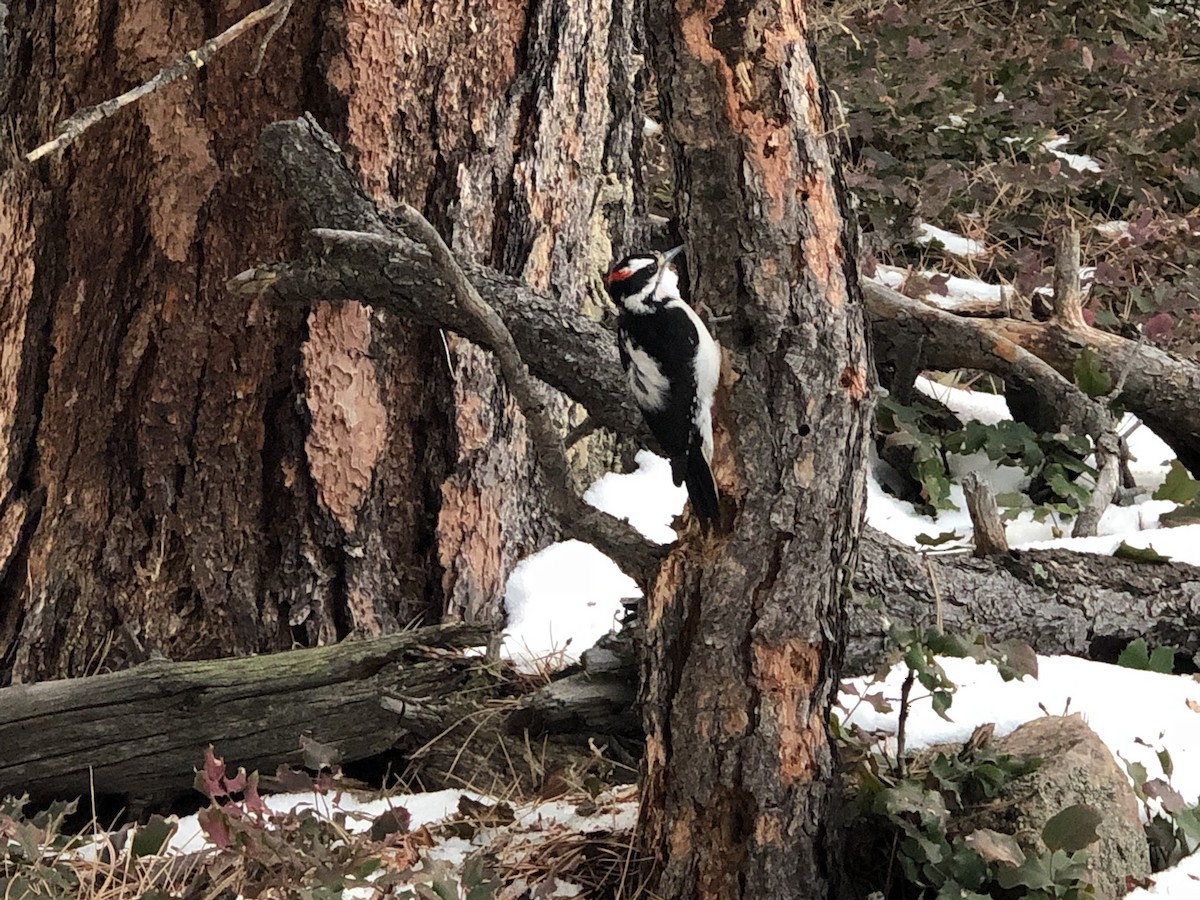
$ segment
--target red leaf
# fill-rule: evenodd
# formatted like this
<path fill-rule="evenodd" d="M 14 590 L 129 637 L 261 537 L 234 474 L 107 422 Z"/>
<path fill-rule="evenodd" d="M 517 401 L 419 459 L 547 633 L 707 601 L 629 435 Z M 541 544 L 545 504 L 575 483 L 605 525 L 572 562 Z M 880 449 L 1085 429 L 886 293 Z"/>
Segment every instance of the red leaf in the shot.
<path fill-rule="evenodd" d="M 219 849 L 226 849 L 232 845 L 232 835 L 226 815 L 222 810 L 214 807 L 209 807 L 198 811 L 197 816 L 198 823 L 210 841 Z"/>
<path fill-rule="evenodd" d="M 912 60 L 919 60 L 925 58 L 929 52 L 928 46 L 919 39 L 914 36 L 909 36 L 907 43 L 907 57 Z"/>
<path fill-rule="evenodd" d="M 1143 330 L 1148 338 L 1158 341 L 1163 339 L 1170 335 L 1175 323 L 1174 319 L 1169 313 L 1163 312 L 1150 317 L 1143 325 Z"/>
<path fill-rule="evenodd" d="M 243 803 L 247 811 L 259 816 L 267 816 L 270 811 L 258 792 L 258 773 L 254 772 L 247 779 Z"/>
<path fill-rule="evenodd" d="M 224 786 L 225 767 L 223 759 L 215 756 L 212 744 L 206 747 L 204 754 L 204 761 L 202 769 L 198 771 L 193 786 L 212 800 L 228 794 Z"/>
<path fill-rule="evenodd" d="M 244 768 L 239 767 L 237 775 L 232 778 L 227 777 L 223 779 L 224 786 L 226 794 L 232 794 L 244 790 L 246 784 L 247 776 Z"/>

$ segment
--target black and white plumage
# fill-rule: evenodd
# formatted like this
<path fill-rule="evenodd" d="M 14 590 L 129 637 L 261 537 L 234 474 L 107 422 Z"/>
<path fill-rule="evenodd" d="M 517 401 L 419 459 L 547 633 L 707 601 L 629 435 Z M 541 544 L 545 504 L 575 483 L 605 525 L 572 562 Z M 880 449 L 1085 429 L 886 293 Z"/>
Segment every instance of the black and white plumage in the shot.
<path fill-rule="evenodd" d="M 710 467 L 712 455 L 712 404 L 719 377 L 720 351 L 704 323 L 680 295 L 677 275 L 670 263 L 682 248 L 667 252 L 630 255 L 614 266 L 605 279 L 607 290 L 619 309 L 618 340 L 620 356 L 632 394 L 652 434 L 669 458 L 675 484 L 685 484 L 694 510 L 704 531 L 719 519 L 718 495 Z"/>

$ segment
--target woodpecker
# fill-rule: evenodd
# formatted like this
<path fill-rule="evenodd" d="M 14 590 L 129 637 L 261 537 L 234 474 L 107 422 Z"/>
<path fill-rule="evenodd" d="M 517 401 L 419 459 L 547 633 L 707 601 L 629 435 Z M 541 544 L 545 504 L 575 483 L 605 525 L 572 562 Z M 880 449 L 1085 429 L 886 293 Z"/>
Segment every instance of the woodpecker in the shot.
<path fill-rule="evenodd" d="M 704 323 L 679 293 L 678 275 L 670 263 L 683 248 L 679 247 L 664 253 L 653 252 L 630 255 L 615 265 L 604 279 L 607 291 L 619 310 L 617 335 L 620 357 L 632 394 L 652 434 L 669 458 L 675 485 L 685 484 L 694 510 L 705 532 L 719 519 L 718 495 L 710 467 L 713 447 L 711 410 L 720 370 L 720 350 Z"/>

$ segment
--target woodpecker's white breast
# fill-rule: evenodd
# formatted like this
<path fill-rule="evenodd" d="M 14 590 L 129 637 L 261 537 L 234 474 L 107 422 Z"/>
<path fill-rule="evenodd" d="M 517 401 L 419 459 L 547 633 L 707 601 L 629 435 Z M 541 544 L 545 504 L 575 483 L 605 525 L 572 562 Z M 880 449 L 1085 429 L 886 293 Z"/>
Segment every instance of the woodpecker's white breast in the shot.
<path fill-rule="evenodd" d="M 680 308 L 685 311 L 696 330 L 698 337 L 694 367 L 696 393 L 693 417 L 702 439 L 702 450 L 706 460 L 711 463 L 712 451 L 712 426 L 711 409 L 720 374 L 720 349 L 703 322 L 691 307 L 681 299 L 673 299 L 666 306 Z"/>

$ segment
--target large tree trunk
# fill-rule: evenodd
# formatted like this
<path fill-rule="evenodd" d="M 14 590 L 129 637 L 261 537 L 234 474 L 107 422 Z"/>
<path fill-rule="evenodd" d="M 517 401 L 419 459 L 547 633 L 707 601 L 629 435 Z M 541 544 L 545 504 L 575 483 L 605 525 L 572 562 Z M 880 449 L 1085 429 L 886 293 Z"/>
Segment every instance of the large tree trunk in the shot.
<path fill-rule="evenodd" d="M 718 399 L 717 473 L 732 531 L 707 541 L 693 534 L 666 560 L 646 604 L 647 649 L 643 673 L 646 744 L 642 811 L 645 846 L 662 867 L 657 889 L 663 897 L 826 897 L 831 869 L 823 825 L 833 767 L 826 720 L 836 681 L 844 599 L 864 506 L 864 462 L 871 404 L 863 309 L 857 283 L 852 219 L 829 135 L 831 128 L 801 10 L 767 0 L 738 9 L 653 3 L 648 26 L 668 137 L 675 143 L 677 188 L 696 300 L 732 320 L 718 332 L 728 357 L 723 390 Z"/>
<path fill-rule="evenodd" d="M 378 200 L 403 199 L 423 209 L 463 254 L 545 287 L 555 283 L 565 303 L 586 304 L 588 266 L 609 258 L 609 240 L 624 234 L 632 142 L 631 3 L 429 4 L 403 8 L 378 0 L 325 4 L 298 0 L 266 51 L 261 74 L 250 75 L 265 27 L 230 45 L 198 75 L 159 91 L 90 130 L 66 152 L 30 168 L 13 164 L 0 176 L 0 486 L 0 684 L 124 667 L 159 652 L 175 660 L 257 652 L 392 630 L 418 617 L 499 620 L 504 581 L 515 560 L 549 538 L 529 486 L 536 477 L 521 420 L 484 354 L 429 327 L 373 316 L 355 304 L 280 312 L 229 294 L 225 281 L 250 263 L 296 251 L 293 222 L 252 154 L 266 123 L 310 109 L 340 138 L 369 192 Z M 122 93 L 258 5 L 66 2 L 13 8 L 0 108 L 19 146 L 32 149 L 71 110 Z"/>

